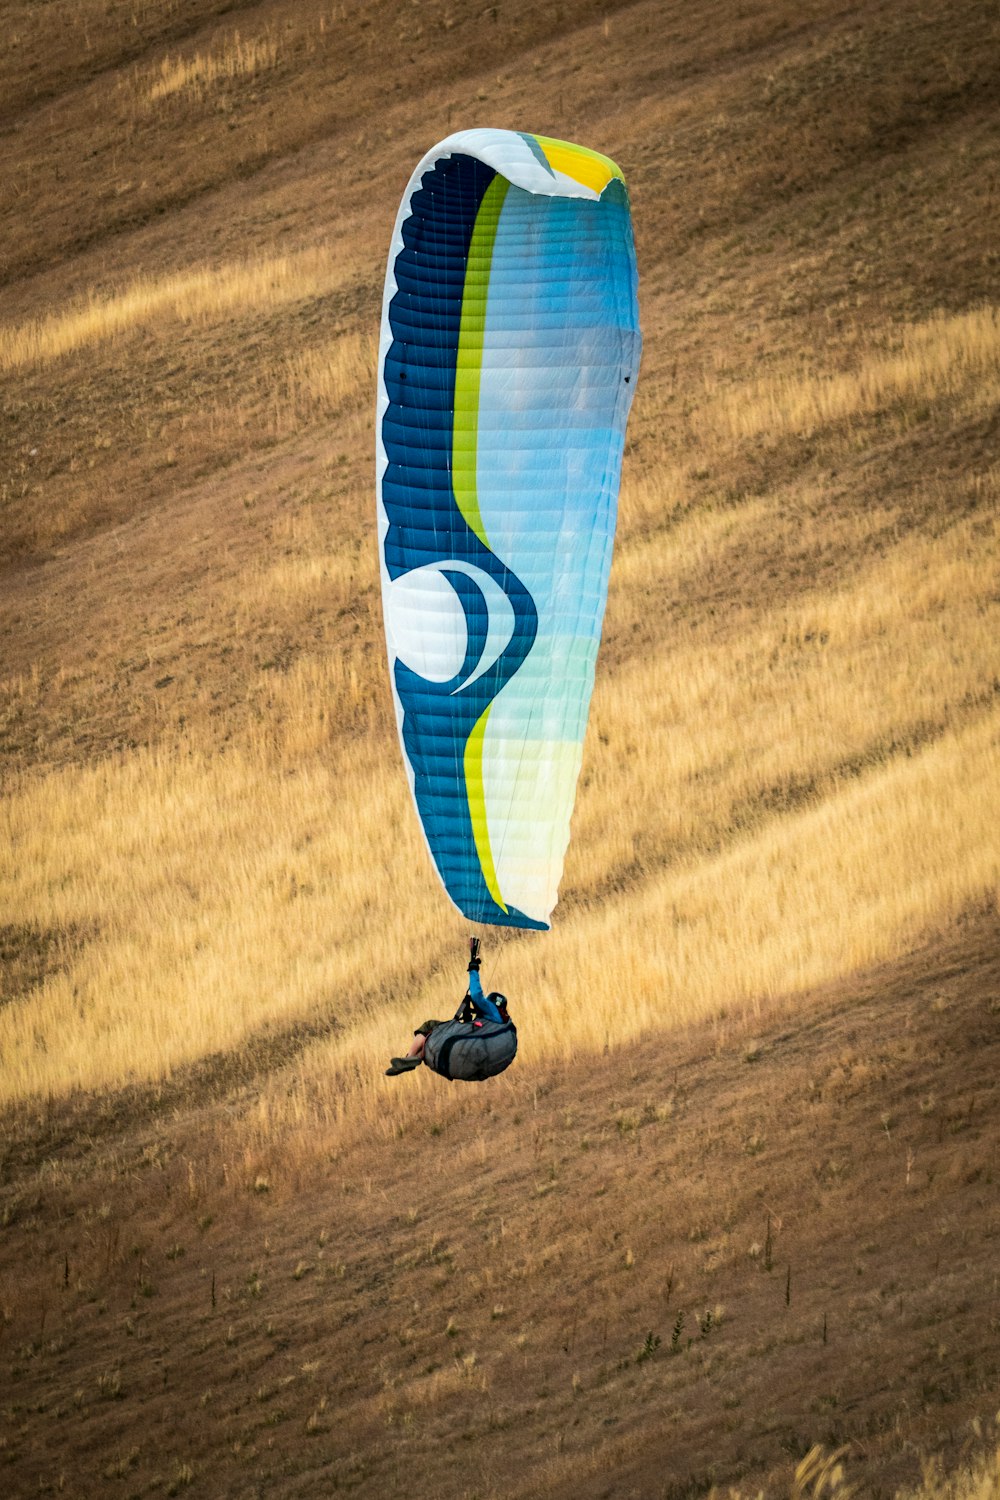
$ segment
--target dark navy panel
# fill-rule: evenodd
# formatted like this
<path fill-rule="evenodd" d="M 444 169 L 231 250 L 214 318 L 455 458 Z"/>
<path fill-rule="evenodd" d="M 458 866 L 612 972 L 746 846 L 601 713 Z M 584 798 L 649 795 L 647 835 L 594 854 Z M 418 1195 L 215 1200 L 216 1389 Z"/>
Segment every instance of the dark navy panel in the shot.
<path fill-rule="evenodd" d="M 464 772 L 465 746 L 482 714 L 524 661 L 537 635 L 537 611 L 526 589 L 469 527 L 456 502 L 451 477 L 455 375 L 468 251 L 478 210 L 495 171 L 476 159 L 458 154 L 435 163 L 412 196 L 393 270 L 397 289 L 387 310 L 392 339 L 384 359 L 384 381 L 389 404 L 381 428 L 387 463 L 381 496 L 388 523 L 383 553 L 391 580 L 418 568 L 455 559 L 484 571 L 501 587 L 514 612 L 513 638 L 492 667 L 468 686 L 463 686 L 481 658 L 488 624 L 484 595 L 464 572 L 444 570 L 465 608 L 469 642 L 461 674 L 448 683 L 429 682 L 396 659 L 395 684 L 402 710 L 401 736 L 413 772 L 415 796 L 428 842 L 447 890 L 458 907 L 473 921 L 545 929 L 547 924 L 497 906 L 483 878 L 470 816 Z"/>

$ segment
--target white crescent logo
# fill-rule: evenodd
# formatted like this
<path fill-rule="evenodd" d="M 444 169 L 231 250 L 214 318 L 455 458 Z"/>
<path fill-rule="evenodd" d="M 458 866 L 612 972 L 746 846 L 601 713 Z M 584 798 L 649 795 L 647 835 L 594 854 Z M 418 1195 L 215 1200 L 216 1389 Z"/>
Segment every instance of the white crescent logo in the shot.
<path fill-rule="evenodd" d="M 476 586 L 484 598 L 488 615 L 487 637 L 479 661 L 468 677 L 453 690 L 457 693 L 467 688 L 495 664 L 514 635 L 515 611 L 500 585 L 486 571 L 464 561 L 444 559 L 417 568 L 388 583 L 383 593 L 387 634 L 393 654 L 415 673 L 429 682 L 449 682 L 460 672 L 468 650 L 468 623 L 461 599 L 447 578 L 448 572 L 465 574 Z"/>

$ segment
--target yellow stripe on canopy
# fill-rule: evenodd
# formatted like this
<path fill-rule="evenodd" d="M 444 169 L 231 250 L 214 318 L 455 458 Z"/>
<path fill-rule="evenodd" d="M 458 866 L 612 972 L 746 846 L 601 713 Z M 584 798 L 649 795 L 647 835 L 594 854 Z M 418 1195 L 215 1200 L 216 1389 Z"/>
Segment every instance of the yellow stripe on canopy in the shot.
<path fill-rule="evenodd" d="M 599 197 L 613 177 L 623 180 L 622 172 L 611 159 L 597 152 L 566 142 L 541 136 L 534 136 L 551 167 L 594 191 Z"/>

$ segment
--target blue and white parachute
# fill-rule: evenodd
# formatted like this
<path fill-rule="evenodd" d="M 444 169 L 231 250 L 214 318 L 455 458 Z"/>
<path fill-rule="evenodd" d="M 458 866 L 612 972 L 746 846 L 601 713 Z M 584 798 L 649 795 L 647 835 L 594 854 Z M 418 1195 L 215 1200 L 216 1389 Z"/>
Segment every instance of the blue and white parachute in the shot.
<path fill-rule="evenodd" d="M 377 412 L 377 483 L 383 602 L 390 670 L 404 759 L 427 843 L 449 896 L 466 917 L 476 922 L 544 929 L 555 904 L 568 837 L 608 584 L 624 438 L 640 357 L 635 255 L 626 187 L 615 163 L 585 148 L 524 133 L 478 128 L 449 136 L 419 163 L 403 196 L 390 249 L 383 306 Z"/>

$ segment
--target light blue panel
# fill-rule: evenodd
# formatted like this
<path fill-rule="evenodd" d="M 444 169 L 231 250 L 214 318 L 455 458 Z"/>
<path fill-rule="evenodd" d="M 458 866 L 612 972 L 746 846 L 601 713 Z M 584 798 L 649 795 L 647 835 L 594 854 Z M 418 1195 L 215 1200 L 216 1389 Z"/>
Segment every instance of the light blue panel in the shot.
<path fill-rule="evenodd" d="M 520 576 L 539 610 L 538 636 L 530 657 L 493 710 L 512 714 L 514 697 L 530 703 L 548 681 L 544 711 L 534 705 L 532 730 L 543 712 L 545 738 L 582 738 L 610 568 L 624 432 L 639 355 L 631 226 L 623 190 L 615 182 L 598 202 L 565 198 L 542 198 L 513 187 L 507 193 L 494 250 L 484 343 L 479 416 L 479 504 L 492 549 Z M 582 704 L 579 697 L 581 679 L 588 685 Z"/>
<path fill-rule="evenodd" d="M 571 198 L 542 198 L 513 187 L 507 192 L 494 247 L 483 347 L 478 434 L 478 499 L 489 547 L 523 582 L 537 609 L 537 633 L 531 652 L 493 702 L 484 744 L 483 774 L 491 842 L 501 887 L 528 911 L 552 902 L 551 871 L 560 869 L 568 838 L 610 572 L 624 434 L 639 358 L 634 252 L 625 190 L 615 182 L 598 202 Z"/>

